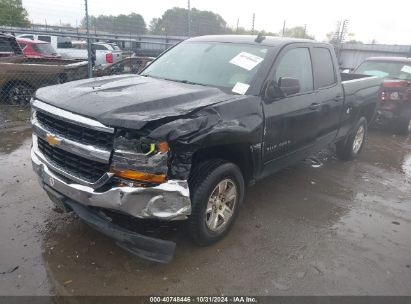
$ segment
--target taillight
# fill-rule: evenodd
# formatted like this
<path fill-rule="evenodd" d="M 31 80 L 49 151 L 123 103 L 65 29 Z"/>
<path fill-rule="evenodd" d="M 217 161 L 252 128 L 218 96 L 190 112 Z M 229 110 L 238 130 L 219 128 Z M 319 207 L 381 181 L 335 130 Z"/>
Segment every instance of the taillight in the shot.
<path fill-rule="evenodd" d="M 402 94 L 398 91 L 383 91 L 381 94 L 381 100 L 384 101 L 395 101 L 402 100 Z"/>
<path fill-rule="evenodd" d="M 106 62 L 109 63 L 113 63 L 113 54 L 111 53 L 107 53 L 106 56 Z"/>

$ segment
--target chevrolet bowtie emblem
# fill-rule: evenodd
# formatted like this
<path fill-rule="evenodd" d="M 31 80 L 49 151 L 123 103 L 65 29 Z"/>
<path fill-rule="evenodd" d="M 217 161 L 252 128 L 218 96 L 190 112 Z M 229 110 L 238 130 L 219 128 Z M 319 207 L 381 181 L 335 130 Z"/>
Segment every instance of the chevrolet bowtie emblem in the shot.
<path fill-rule="evenodd" d="M 49 134 L 47 134 L 47 140 L 50 145 L 58 145 L 61 141 L 62 140 L 53 135 Z"/>

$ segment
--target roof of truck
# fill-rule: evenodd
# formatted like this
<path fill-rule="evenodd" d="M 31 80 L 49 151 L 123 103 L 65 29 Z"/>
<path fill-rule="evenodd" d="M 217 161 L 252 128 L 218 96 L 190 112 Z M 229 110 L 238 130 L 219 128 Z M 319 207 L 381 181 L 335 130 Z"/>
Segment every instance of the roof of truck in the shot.
<path fill-rule="evenodd" d="M 260 42 L 256 42 L 257 35 L 209 35 L 205 36 L 201 36 L 188 39 L 187 41 L 219 42 L 232 43 L 240 43 L 260 45 L 273 46 L 281 46 L 292 43 L 304 43 L 323 44 L 327 44 L 329 43 L 324 43 L 313 40 L 307 39 L 302 39 L 282 37 L 266 36 L 263 35 L 264 39 Z"/>
<path fill-rule="evenodd" d="M 398 62 L 405 62 L 409 63 L 411 62 L 411 58 L 409 57 L 370 57 L 365 60 L 367 61 L 381 61 Z"/>

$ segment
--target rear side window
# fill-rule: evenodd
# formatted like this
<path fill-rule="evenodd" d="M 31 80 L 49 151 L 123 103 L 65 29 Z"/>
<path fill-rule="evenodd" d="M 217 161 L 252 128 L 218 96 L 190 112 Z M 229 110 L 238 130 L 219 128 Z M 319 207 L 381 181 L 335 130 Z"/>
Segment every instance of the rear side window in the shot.
<path fill-rule="evenodd" d="M 44 41 L 47 42 L 51 42 L 51 37 L 49 36 L 38 36 L 38 40 Z"/>
<path fill-rule="evenodd" d="M 336 83 L 337 81 L 335 73 L 334 66 L 331 53 L 329 49 L 325 48 L 317 47 L 312 48 L 312 54 L 314 65 L 314 73 L 316 88 L 322 88 L 330 86 Z"/>
<path fill-rule="evenodd" d="M 13 48 L 9 42 L 9 40 L 7 39 L 2 40 L 4 39 L 0 40 L 0 52 L 12 52 L 14 51 Z"/>
<path fill-rule="evenodd" d="M 284 56 L 280 60 L 280 62 L 276 70 L 275 76 L 275 80 L 278 84 L 280 78 L 288 77 L 298 79 L 300 84 L 300 93 L 309 92 L 313 90 L 313 79 L 312 66 L 310 54 L 308 48 L 296 48 L 286 52 Z"/>
<path fill-rule="evenodd" d="M 72 48 L 72 42 L 70 38 L 66 37 L 57 37 L 57 48 L 63 48 L 65 49 Z"/>
<path fill-rule="evenodd" d="M 23 35 L 18 37 L 23 38 L 24 38 L 32 40 L 34 40 L 34 36 L 32 35 Z"/>
<path fill-rule="evenodd" d="M 103 46 L 105 45 L 97 44 L 93 44 L 92 46 L 94 50 L 107 50 L 107 47 Z"/>

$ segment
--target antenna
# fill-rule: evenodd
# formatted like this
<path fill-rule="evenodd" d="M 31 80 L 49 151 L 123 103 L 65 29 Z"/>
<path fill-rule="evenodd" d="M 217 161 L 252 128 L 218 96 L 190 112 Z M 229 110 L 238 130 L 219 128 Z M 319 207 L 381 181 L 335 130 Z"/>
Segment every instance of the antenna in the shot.
<path fill-rule="evenodd" d="M 263 32 L 260 32 L 255 40 L 255 42 L 260 43 L 267 38 L 263 35 Z"/>

